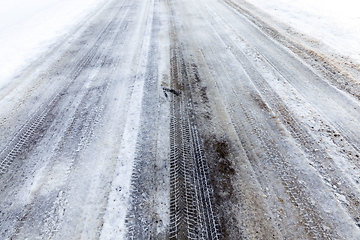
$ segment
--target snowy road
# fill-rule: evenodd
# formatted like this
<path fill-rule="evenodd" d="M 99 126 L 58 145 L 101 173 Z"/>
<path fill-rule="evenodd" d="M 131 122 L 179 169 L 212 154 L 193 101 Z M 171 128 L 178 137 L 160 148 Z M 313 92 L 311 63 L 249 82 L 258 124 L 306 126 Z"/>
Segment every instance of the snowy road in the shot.
<path fill-rule="evenodd" d="M 336 65 L 298 43 L 294 43 L 244 7 L 242 0 L 171 0 L 129 1 L 107 1 L 94 15 L 84 20 L 65 41 L 59 42 L 53 50 L 27 68 L 0 92 L 0 239 L 360 239 L 360 86 L 358 81 L 337 71 Z"/>

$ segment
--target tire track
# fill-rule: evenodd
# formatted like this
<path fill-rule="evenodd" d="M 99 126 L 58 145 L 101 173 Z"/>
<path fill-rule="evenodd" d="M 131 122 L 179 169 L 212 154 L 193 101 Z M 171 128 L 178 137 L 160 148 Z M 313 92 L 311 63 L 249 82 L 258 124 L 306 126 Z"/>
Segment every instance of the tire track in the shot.
<path fill-rule="evenodd" d="M 156 64 L 156 60 L 159 54 L 158 38 L 160 21 L 159 18 L 159 0 L 154 0 L 147 3 L 144 22 L 145 24 L 143 32 L 144 37 L 141 46 L 138 67 L 136 74 L 136 81 L 141 84 L 142 99 L 141 99 L 141 110 L 139 128 L 136 138 L 136 150 L 133 162 L 130 184 L 130 193 L 129 200 L 130 206 L 126 214 L 125 221 L 127 228 L 127 239 L 157 239 L 157 233 L 156 229 L 157 221 L 154 215 L 154 195 L 157 193 L 153 186 L 160 183 L 155 182 L 156 176 L 156 150 L 157 130 L 154 126 L 158 125 L 159 118 L 158 113 L 160 105 L 159 101 L 158 80 L 158 68 Z"/>
<path fill-rule="evenodd" d="M 269 26 L 265 23 L 251 15 L 249 12 L 230 0 L 224 0 L 225 6 L 229 8 L 250 23 L 256 25 L 254 28 L 266 37 L 267 44 L 258 44 L 260 43 L 251 44 L 258 52 L 281 76 L 281 78 L 285 79 L 319 112 L 341 133 L 344 139 L 358 152 L 360 152 L 360 144 L 358 136 L 359 134 L 357 126 L 353 123 L 360 117 L 359 111 L 355 110 L 359 108 L 358 102 L 345 92 L 345 91 L 357 98 L 359 97 L 357 93 L 359 85 L 353 80 L 337 73 L 336 66 L 329 66 L 332 64 L 326 62 L 323 57 L 319 56 L 315 51 L 311 51 L 296 43 L 288 39 Z M 269 47 L 265 48 L 262 46 L 281 44 L 283 46 L 276 51 Z M 328 108 L 329 103 L 335 106 L 333 108 Z M 281 59 L 287 58 L 288 64 Z M 345 112 L 343 106 L 347 106 Z M 352 118 L 352 122 L 347 120 Z M 278 58 L 274 57 L 278 54 Z M 332 98 L 328 98 L 331 94 Z"/>
<path fill-rule="evenodd" d="M 112 76 L 121 63 L 123 56 L 118 56 L 115 58 L 111 58 L 111 53 L 115 47 L 122 43 L 127 36 L 127 31 L 128 19 L 131 14 L 127 5 L 124 9 L 125 2 L 122 2 L 117 13 L 112 18 L 111 24 L 107 31 L 104 40 L 99 47 L 103 51 L 98 51 L 86 67 L 92 68 L 94 79 L 88 82 L 93 86 L 85 90 L 78 87 L 80 86 L 71 86 L 67 91 L 76 92 L 80 101 L 71 117 L 72 121 L 68 126 L 56 150 L 51 162 L 55 163 L 60 159 L 64 161 L 70 159 L 67 164 L 67 169 L 62 177 L 58 180 L 58 184 L 63 186 L 59 192 L 44 220 L 45 226 L 42 230 L 43 239 L 50 239 L 59 231 L 62 221 L 64 215 L 69 203 L 67 199 L 71 184 L 71 172 L 78 160 L 82 150 L 86 148 L 92 140 L 98 124 L 101 123 L 102 116 L 106 109 L 106 100 L 109 91 L 115 79 Z M 51 166 L 46 170 L 54 171 Z M 117 14 L 123 10 L 123 14 Z"/>
<path fill-rule="evenodd" d="M 345 91 L 357 98 L 360 99 L 360 87 L 356 79 L 358 72 L 357 66 L 348 63 L 342 64 L 342 60 L 329 58 L 323 53 L 317 52 L 310 47 L 299 43 L 296 39 L 291 39 L 291 35 L 293 30 L 287 29 L 289 35 L 283 34 L 267 22 L 261 19 L 259 16 L 252 13 L 252 8 L 248 3 L 241 1 L 223 0 L 224 4 L 233 9 L 241 15 L 245 17 L 270 37 L 281 44 L 300 57 L 308 64 L 316 69 L 322 74 L 335 86 L 340 90 Z M 352 74 L 352 70 L 357 73 Z M 295 36 L 299 34 L 295 32 Z M 345 65 L 350 65 L 350 67 Z"/>
<path fill-rule="evenodd" d="M 31 120 L 28 122 L 35 122 L 36 126 L 28 129 L 34 134 L 39 134 L 38 128 L 45 132 L 54 120 L 59 117 L 59 105 L 63 105 L 67 106 L 69 102 L 74 105 L 75 110 L 70 117 L 72 120 L 66 128 L 63 136 L 60 141 L 50 162 L 51 163 L 46 169 L 49 173 L 54 172 L 53 165 L 61 160 L 63 164 L 67 164 L 67 168 L 61 173 L 55 173 L 59 177 L 57 180 L 57 185 L 64 184 L 65 188 L 59 190 L 57 195 L 53 201 L 42 202 L 39 198 L 38 191 L 34 193 L 35 196 L 31 204 L 28 204 L 20 214 L 24 217 L 16 223 L 15 232 L 12 237 L 18 237 L 22 234 L 27 234 L 22 230 L 26 221 L 31 219 L 37 214 L 35 209 L 50 209 L 43 218 L 37 220 L 42 220 L 45 226 L 41 229 L 37 229 L 47 238 L 51 238 L 58 230 L 67 205 L 67 194 L 70 184 L 66 184 L 72 168 L 78 158 L 80 151 L 87 146 L 93 136 L 96 126 L 100 121 L 105 108 L 105 99 L 111 83 L 114 79 L 110 76 L 116 71 L 117 67 L 121 61 L 120 57 L 113 59 L 109 57 L 114 47 L 118 45 L 127 35 L 123 33 L 127 25 L 128 7 L 123 8 L 124 1 L 110 16 L 110 21 L 100 32 L 96 31 L 97 37 L 94 46 L 85 55 L 78 65 L 73 69 L 72 74 L 73 79 L 48 105 L 39 116 L 41 123 Z M 82 70 L 92 65 L 92 73 L 96 79 L 78 78 L 82 73 Z M 86 83 L 90 83 L 96 86 L 85 89 L 78 90 Z M 110 59 L 113 68 L 104 67 L 104 64 L 109 62 Z M 29 139 L 25 139 L 31 141 L 31 135 L 26 132 L 23 135 Z M 105 74 L 104 79 L 97 77 L 97 75 Z M 26 142 L 21 136 L 22 144 L 26 146 Z M 121 11 L 126 11 L 121 15 L 117 14 Z M 72 92 L 76 94 L 67 95 Z"/>
<path fill-rule="evenodd" d="M 75 84 L 79 84 L 75 80 L 80 76 L 81 72 L 91 64 L 91 62 L 97 61 L 99 49 L 104 41 L 107 40 L 111 33 L 110 29 L 116 26 L 114 21 L 115 17 L 122 9 L 122 6 L 118 9 L 113 10 L 110 17 L 111 21 L 100 30 L 96 36 L 93 45 L 75 66 L 71 67 L 68 78 L 71 79 L 61 90 L 53 95 L 50 99 L 50 101 L 44 103 L 30 119 L 27 123 L 24 124 L 16 134 L 14 134 L 15 137 L 4 147 L 0 154 L 0 176 L 6 173 L 12 164 L 22 153 L 25 148 L 33 148 L 32 143 L 34 139 L 39 140 L 54 119 L 56 115 L 50 114 L 59 101 L 68 94 L 68 89 Z M 42 132 L 38 132 L 41 127 Z M 43 125 L 46 121 L 47 125 Z"/>
<path fill-rule="evenodd" d="M 118 157 L 119 159 L 114 173 L 121 172 L 126 168 L 126 174 L 117 174 L 113 179 L 106 213 L 104 217 L 104 226 L 102 230 L 100 238 L 157 239 L 164 239 L 157 234 L 163 234 L 163 232 L 158 232 L 157 226 L 161 224 L 155 210 L 157 204 L 164 199 L 155 199 L 157 188 L 161 183 L 155 182 L 158 172 L 154 170 L 156 168 L 157 141 L 158 133 L 155 126 L 159 124 L 159 111 L 160 105 L 159 96 L 158 67 L 156 59 L 159 59 L 159 32 L 161 21 L 159 18 L 159 1 L 141 2 L 141 7 L 138 8 L 139 17 L 137 19 L 136 50 L 133 54 L 137 56 L 134 59 L 131 74 L 134 81 L 131 87 L 131 97 L 129 106 L 130 108 L 127 114 L 124 133 Z"/>
<path fill-rule="evenodd" d="M 207 9 L 212 13 L 212 17 L 207 17 L 211 26 L 214 30 L 220 39 L 237 60 L 247 74 L 249 79 L 254 85 L 256 90 L 263 96 L 265 100 L 259 95 L 253 95 L 252 101 L 256 102 L 262 109 L 279 117 L 282 122 L 292 136 L 300 145 L 302 150 L 306 153 L 308 158 L 313 162 L 313 166 L 321 175 L 324 180 L 336 193 L 335 197 L 342 199 L 342 195 L 346 196 L 347 200 L 345 206 L 348 212 L 356 223 L 359 219 L 358 214 L 358 204 L 359 204 L 351 185 L 346 184 L 346 180 L 342 179 L 343 175 L 338 169 L 332 158 L 320 145 L 309 131 L 296 119 L 277 94 L 270 86 L 263 77 L 256 69 L 259 69 L 259 66 L 255 67 L 252 65 L 240 48 L 235 42 L 243 38 L 233 30 L 229 31 L 224 30 L 230 27 L 221 16 L 217 16 L 214 11 Z M 217 71 L 225 72 L 231 72 L 231 70 L 225 68 Z M 237 103 L 234 102 L 233 111 L 237 113 Z M 235 32 L 236 40 L 232 41 L 231 37 Z M 313 236 L 317 236 L 308 228 L 308 232 Z M 261 134 L 257 128 L 255 128 L 254 133 Z M 234 96 L 235 99 L 244 99 L 240 96 Z M 253 108 L 247 105 L 243 110 Z M 239 117 L 235 117 L 235 123 Z M 297 182 L 295 178 L 292 182 Z M 323 221 L 320 217 L 319 222 Z M 319 232 L 324 231 L 320 228 Z M 298 199 L 307 199 L 302 197 Z M 249 148 L 254 145 L 250 144 Z M 227 94 L 225 90 L 224 96 Z M 254 122 L 254 127 L 257 126 Z M 291 171 L 286 172 L 291 174 Z M 306 188 L 303 189 L 306 193 Z M 304 216 L 305 220 L 308 217 Z M 294 193 L 299 195 L 301 193 Z M 213 52 L 217 52 L 215 49 Z M 244 125 L 242 128 L 246 128 Z M 212 57 L 215 58 L 214 54 Z"/>
<path fill-rule="evenodd" d="M 271 137 L 264 130 L 257 126 L 259 121 L 255 119 L 254 114 L 246 108 L 240 103 L 238 103 L 238 108 L 239 106 L 246 120 L 251 127 L 250 128 L 236 120 L 237 126 L 234 128 L 240 133 L 240 129 L 248 129 L 245 134 L 251 134 L 249 131 L 256 135 L 256 137 L 263 149 L 263 152 L 267 154 L 262 161 L 273 164 L 291 200 L 298 210 L 302 219 L 301 221 L 310 237 L 316 239 L 332 239 L 334 236 L 326 229 L 331 229 L 323 226 L 324 222 L 315 205 L 309 201 L 310 195 L 307 193 L 306 188 L 301 182 L 291 165 L 275 147 L 277 144 L 271 140 Z M 242 139 L 242 143 L 245 147 L 249 159 L 254 159 L 254 155 L 250 150 L 252 147 L 251 140 L 249 143 Z"/>
<path fill-rule="evenodd" d="M 262 125 L 263 120 L 257 118 L 258 113 L 251 109 L 261 109 L 267 107 L 261 101 L 251 100 L 242 94 L 238 94 L 234 89 L 238 89 L 238 87 L 234 87 L 230 77 L 228 75 L 229 81 L 219 84 L 220 92 L 225 96 L 225 101 L 229 108 L 229 112 L 235 129 L 250 161 L 254 169 L 261 168 L 260 164 L 270 164 L 274 167 L 276 174 L 281 180 L 283 186 L 292 203 L 296 208 L 301 218 L 299 223 L 304 226 L 306 232 L 310 238 L 321 239 L 331 239 L 336 236 L 328 230 L 329 228 L 324 221 L 317 207 L 310 200 L 310 196 L 305 185 L 302 184 L 291 164 L 283 155 L 278 147 L 278 144 L 268 132 L 271 127 Z M 226 76 L 231 71 L 222 64 L 219 64 L 214 71 L 223 72 Z M 263 177 L 257 172 L 260 183 L 265 189 Z M 240 86 L 241 92 L 251 92 L 253 91 Z M 253 152 L 254 147 L 258 153 Z M 227 89 L 233 89 L 231 93 Z M 235 100 L 241 99 L 240 102 Z M 209 57 L 215 57 L 210 55 Z M 246 103 L 246 106 L 242 103 Z"/>
<path fill-rule="evenodd" d="M 178 96 L 172 94 L 171 101 L 170 147 L 170 239 L 219 239 L 218 226 L 212 201 L 213 195 L 212 189 L 209 184 L 208 173 L 208 168 L 199 136 L 194 120 L 189 117 L 192 106 L 184 92 Z M 173 84 L 173 87 L 179 83 Z M 173 75 L 172 80 L 175 80 Z"/>
<path fill-rule="evenodd" d="M 195 121 L 196 116 L 193 110 L 191 82 L 195 77 L 190 64 L 186 64 L 181 51 L 181 43 L 177 43 L 176 30 L 174 23 L 174 12 L 170 3 L 168 2 L 171 14 L 171 40 L 172 40 L 170 52 L 171 56 L 171 88 L 178 94 L 171 94 L 170 121 L 170 235 L 170 239 L 220 239 L 218 227 L 218 221 L 213 202 L 213 191 L 209 182 L 207 161 L 198 132 Z"/>
<path fill-rule="evenodd" d="M 220 18 L 223 20 L 212 24 L 215 30 L 227 46 L 231 46 L 230 50 L 238 61 L 244 68 L 248 75 L 250 80 L 261 94 L 262 96 L 255 96 L 254 100 L 264 107 L 266 111 L 275 113 L 275 114 L 281 121 L 296 141 L 300 144 L 301 148 L 313 162 L 313 166 L 321 175 L 324 181 L 328 183 L 335 193 L 347 196 L 346 206 L 347 210 L 354 220 L 359 218 L 360 213 L 358 208 L 359 204 L 359 201 L 357 197 L 359 191 L 354 191 L 354 186 L 346 184 L 346 183 L 339 169 L 334 162 L 333 157 L 329 155 L 324 147 L 317 143 L 316 139 L 313 136 L 314 132 L 310 133 L 310 131 L 301 124 L 294 116 L 281 98 L 264 78 L 258 70 L 255 70 L 260 68 L 253 65 L 245 54 L 230 38 L 224 31 L 227 27 L 231 27 L 219 16 L 214 16 L 214 18 Z M 331 126 L 326 126 L 332 132 L 336 135 L 336 133 Z M 343 144 L 349 143 L 346 141 L 342 141 Z M 256 52 L 251 54 L 256 56 Z M 341 148 L 338 144 L 334 143 L 340 148 Z"/>

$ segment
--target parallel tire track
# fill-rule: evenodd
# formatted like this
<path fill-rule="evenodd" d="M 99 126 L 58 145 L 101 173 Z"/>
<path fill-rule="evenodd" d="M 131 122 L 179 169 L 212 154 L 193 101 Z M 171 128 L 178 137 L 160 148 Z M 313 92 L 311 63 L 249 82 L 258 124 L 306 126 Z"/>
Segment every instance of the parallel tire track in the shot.
<path fill-rule="evenodd" d="M 223 30 L 227 24 L 220 15 L 219 18 L 223 21 L 218 24 L 214 24 L 214 29 L 225 44 L 231 46 L 231 51 L 235 57 L 244 68 L 248 75 L 250 80 L 265 99 L 263 101 L 261 97 L 254 99 L 264 105 L 268 112 L 274 111 L 284 125 L 289 131 L 294 139 L 296 139 L 305 153 L 314 161 L 313 165 L 327 182 L 332 185 L 337 185 L 336 190 L 339 193 L 348 197 L 348 203 L 346 207 L 348 208 L 348 212 L 355 220 L 358 216 L 359 211 L 358 208 L 359 202 L 354 196 L 357 194 L 351 188 L 345 184 L 336 184 L 342 182 L 340 173 L 338 171 L 334 171 L 337 167 L 332 158 L 321 145 L 317 143 L 316 139 L 312 137 L 312 135 L 293 115 L 290 110 L 281 99 L 281 98 L 260 73 L 245 54 L 223 31 Z M 328 126 L 328 128 L 335 133 L 332 127 Z M 342 144 L 349 143 L 345 139 Z M 251 54 L 255 55 L 257 52 Z M 266 106 L 269 105 L 270 109 Z M 323 161 L 325 158 L 327 161 Z"/>
<path fill-rule="evenodd" d="M 54 94 L 50 101 L 42 105 L 39 109 L 30 119 L 15 135 L 15 136 L 3 149 L 0 153 L 0 176 L 6 173 L 16 158 L 18 158 L 23 151 L 24 147 L 30 145 L 32 140 L 38 137 L 38 131 L 44 125 L 45 119 L 48 127 L 55 117 L 51 114 L 52 110 L 61 99 L 67 92 L 70 87 L 79 76 L 82 71 L 94 60 L 102 43 L 106 40 L 111 31 L 109 30 L 115 26 L 114 19 L 118 12 L 119 12 L 123 9 L 121 8 L 115 10 L 110 22 L 96 34 L 96 39 L 93 46 L 90 49 L 72 69 L 71 69 L 68 77 L 72 80 L 64 86 L 60 91 Z"/>
<path fill-rule="evenodd" d="M 258 115 L 255 109 L 259 108 L 258 102 L 252 102 L 250 98 L 246 106 L 236 99 L 242 99 L 246 102 L 248 97 L 241 93 L 249 91 L 244 88 L 239 93 L 234 90 L 239 88 L 230 81 L 224 82 L 226 85 L 220 87 L 220 92 L 224 95 L 230 111 L 230 116 L 234 127 L 244 148 L 248 158 L 253 166 L 253 169 L 258 169 L 259 161 L 273 166 L 282 183 L 289 198 L 293 205 L 298 209 L 302 224 L 309 237 L 317 239 L 331 239 L 334 235 L 323 226 L 324 222 L 315 205 L 310 201 L 309 194 L 304 185 L 300 183 L 296 173 L 289 162 L 281 152 L 272 136 L 266 130 L 270 127 L 259 125 L 262 121 L 256 117 Z M 228 75 L 229 69 L 223 64 L 219 64 L 216 70 L 223 73 L 230 79 Z M 264 154 L 259 155 L 252 150 L 256 145 Z M 224 91 L 224 89 L 233 89 L 232 93 Z"/>
<path fill-rule="evenodd" d="M 264 106 L 269 105 L 271 109 L 266 109 L 269 111 L 274 111 L 279 118 L 291 134 L 293 138 L 297 140 L 303 150 L 313 162 L 313 165 L 327 183 L 332 186 L 336 185 L 335 192 L 336 192 L 347 197 L 347 203 L 345 206 L 353 219 L 357 219 L 359 215 L 359 211 L 358 208 L 359 202 L 355 196 L 357 195 L 355 191 L 342 180 L 341 174 L 339 171 L 335 171 L 337 168 L 332 158 L 320 144 L 313 138 L 311 133 L 296 119 L 277 93 L 275 91 L 251 62 L 242 50 L 225 34 L 224 30 L 226 27 L 231 28 L 221 16 L 216 16 L 222 21 L 217 24 L 214 24 L 214 29 L 222 39 L 226 45 L 232 46 L 231 51 L 242 66 L 244 66 L 245 70 L 249 76 L 249 78 L 256 88 L 265 99 L 263 103 L 261 98 L 255 100 L 257 101 L 261 101 Z M 327 126 L 330 130 L 334 132 L 333 127 Z M 344 144 L 349 142 L 344 140 L 343 143 Z M 255 52 L 253 55 L 261 53 Z M 323 161 L 325 159 L 328 161 Z"/>
<path fill-rule="evenodd" d="M 292 203 L 298 208 L 300 216 L 302 217 L 301 223 L 304 225 L 305 229 L 311 238 L 320 239 L 331 239 L 334 237 L 328 229 L 324 227 L 324 223 L 322 218 L 316 207 L 309 199 L 309 194 L 304 186 L 296 175 L 295 171 L 290 164 L 275 146 L 276 144 L 269 136 L 269 134 L 260 127 L 257 126 L 258 121 L 252 112 L 239 103 L 238 106 L 244 115 L 244 118 L 247 125 L 238 122 L 238 126 L 234 126 L 241 136 L 241 130 L 238 128 L 247 129 L 248 134 L 252 130 L 263 149 L 263 152 L 267 154 L 267 155 L 263 161 L 272 164 L 275 168 L 285 188 L 285 190 L 289 196 Z M 250 160 L 254 158 L 253 153 L 251 153 L 251 141 L 249 142 L 242 140 L 242 144 L 246 147 L 246 152 Z"/>
<path fill-rule="evenodd" d="M 170 239 L 220 239 L 220 235 L 218 229 L 218 222 L 213 203 L 213 190 L 209 183 L 207 159 L 206 159 L 195 121 L 195 117 L 191 100 L 191 88 L 189 84 L 191 76 L 190 70 L 186 66 L 185 62 L 179 49 L 177 49 L 176 42 L 173 42 L 171 53 L 171 72 L 172 88 L 180 92 L 171 95 L 170 143 Z M 172 31 L 174 38 L 176 34 Z"/>
<path fill-rule="evenodd" d="M 5 174 L 9 168 L 16 158 L 18 158 L 26 147 L 33 139 L 37 137 L 35 133 L 38 133 L 40 128 L 44 125 L 46 119 L 48 123 L 52 121 L 48 117 L 50 112 L 59 100 L 61 95 L 59 94 L 54 97 L 50 102 L 47 108 L 46 108 L 36 115 L 22 127 L 16 136 L 3 150 L 0 154 L 1 159 L 0 166 L 0 175 Z"/>
<path fill-rule="evenodd" d="M 139 49 L 139 60 L 135 76 L 135 84 L 138 84 L 142 96 L 140 99 L 142 111 L 140 116 L 139 125 L 136 136 L 136 149 L 140 149 L 134 154 L 133 167 L 133 171 L 131 175 L 130 192 L 129 200 L 130 204 L 125 220 L 127 229 L 127 239 L 158 239 L 158 233 L 156 229 L 157 221 L 153 215 L 157 215 L 153 211 L 155 203 L 153 201 L 155 192 L 153 183 L 156 181 L 156 174 L 154 170 L 156 167 L 156 142 L 157 134 L 156 130 L 153 126 L 158 124 L 158 114 L 153 114 L 158 112 L 159 105 L 158 92 L 158 71 L 155 59 L 158 57 L 158 26 L 160 23 L 158 10 L 159 2 L 155 0 L 147 2 L 144 12 L 142 15 L 145 24 L 142 30 L 143 37 Z"/>
<path fill-rule="evenodd" d="M 68 170 L 63 173 L 63 177 L 57 180 L 59 184 L 63 182 L 66 188 L 61 190 L 55 200 L 51 208 L 44 219 L 44 227 L 42 230 L 42 234 L 46 239 L 50 239 L 59 228 L 67 203 L 66 195 L 70 184 L 65 184 L 68 180 L 70 173 L 70 168 L 75 164 L 81 149 L 87 146 L 93 136 L 96 125 L 100 122 L 101 116 L 105 109 L 105 99 L 113 78 L 107 77 L 105 79 L 97 78 L 91 82 L 96 86 L 73 95 L 82 98 L 73 115 L 73 120 L 67 128 L 61 141 L 55 150 L 56 154 L 53 157 L 53 163 L 60 159 L 65 163 L 65 159 L 70 157 L 64 157 L 64 153 L 72 153 L 71 161 L 68 164 Z M 96 36 L 96 40 L 93 46 L 80 60 L 76 67 L 70 71 L 73 80 L 67 85 L 44 107 L 39 109 L 44 111 L 39 115 L 35 115 L 35 119 L 31 119 L 23 128 L 25 132 L 20 132 L 20 137 L 15 137 L 16 142 L 20 138 L 22 148 L 26 147 L 35 138 L 40 134 L 45 131 L 55 119 L 58 112 L 55 110 L 60 100 L 69 96 L 63 96 L 69 92 L 74 92 L 73 88 L 78 89 L 80 83 L 75 81 L 83 69 L 91 65 L 96 69 L 100 69 L 109 58 L 110 53 L 114 47 L 122 41 L 126 35 L 122 33 L 127 24 L 126 18 L 129 12 L 129 8 L 121 7 L 114 12 L 105 28 L 101 28 L 95 32 Z M 27 219 L 31 218 L 36 206 L 34 203 L 28 205 L 23 211 L 22 221 L 18 222 L 15 227 L 15 236 L 22 233 L 22 229 Z M 113 61 L 114 68 L 109 71 L 109 76 L 114 72 L 121 59 L 120 58 Z M 117 17 L 122 9 L 126 12 L 121 17 Z M 22 149 L 20 149 L 17 155 L 21 154 Z M 48 171 L 52 171 L 50 164 Z M 77 140 L 75 145 L 74 142 L 75 138 Z M 84 80 L 79 78 L 79 82 Z M 15 147 L 20 144 L 16 143 Z M 102 47 L 102 51 L 98 50 Z M 99 71 L 107 71 L 102 69 Z"/>

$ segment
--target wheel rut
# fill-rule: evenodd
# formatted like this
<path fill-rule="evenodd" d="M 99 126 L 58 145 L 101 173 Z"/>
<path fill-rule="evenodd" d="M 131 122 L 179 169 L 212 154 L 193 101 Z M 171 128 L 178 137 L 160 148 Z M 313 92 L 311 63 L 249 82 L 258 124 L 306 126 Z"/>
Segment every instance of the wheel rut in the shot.
<path fill-rule="evenodd" d="M 218 226 L 214 207 L 212 202 L 213 196 L 213 191 L 209 183 L 207 160 L 206 159 L 197 127 L 193 120 L 194 116 L 191 112 L 192 106 L 191 100 L 187 98 L 186 94 L 183 90 L 179 96 L 173 95 L 171 97 L 170 150 L 170 239 L 219 239 Z M 186 81 L 186 73 L 173 72 L 172 80 L 179 79 L 180 74 L 181 81 Z M 172 59 L 177 66 L 177 56 Z M 176 80 L 172 87 L 179 84 Z M 182 82 L 181 84 L 186 84 L 186 82 Z"/>
<path fill-rule="evenodd" d="M 170 126 L 170 231 L 169 235 L 170 239 L 221 239 L 216 211 L 213 202 L 213 190 L 210 184 L 209 177 L 209 169 L 201 138 L 195 121 L 196 117 L 192 100 L 191 79 L 191 73 L 182 55 L 181 48 L 177 42 L 175 29 L 172 29 L 171 34 L 172 41 L 170 51 L 171 57 L 171 88 L 178 94 L 171 94 L 170 115 L 171 113 Z"/>

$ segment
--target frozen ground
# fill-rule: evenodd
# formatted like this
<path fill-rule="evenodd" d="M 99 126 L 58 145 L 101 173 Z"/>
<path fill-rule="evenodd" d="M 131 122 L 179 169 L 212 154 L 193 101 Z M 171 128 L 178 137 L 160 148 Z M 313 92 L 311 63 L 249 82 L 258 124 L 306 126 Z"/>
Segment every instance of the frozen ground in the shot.
<path fill-rule="evenodd" d="M 10 81 L 10 77 L 17 75 L 19 71 L 31 62 L 38 58 L 40 54 L 44 53 L 55 43 L 66 36 L 70 32 L 71 28 L 84 18 L 88 14 L 97 8 L 100 4 L 105 2 L 105 0 L 79 0 L 75 1 L 67 0 L 14 0 L 10 1 L 1 1 L 0 6 L 0 51 L 1 55 L 0 62 L 0 89 Z"/>
<path fill-rule="evenodd" d="M 347 64 L 347 59 L 327 54 L 322 43 L 317 43 L 269 16 L 243 0 L 110 0 L 103 4 L 76 4 L 83 14 L 72 16 L 78 23 L 59 23 L 66 33 L 46 32 L 47 44 L 40 44 L 40 38 L 33 40 L 45 48 L 27 53 L 37 59 L 22 62 L 30 64 L 17 73 L 0 87 L 0 239 L 204 239 L 360 239 L 360 90 L 356 65 Z M 45 16 L 60 10 L 62 17 L 72 4 L 64 1 L 64 5 L 38 5 L 38 9 L 45 9 Z M 41 25 L 35 5 L 30 5 L 35 13 L 33 22 Z"/>
<path fill-rule="evenodd" d="M 264 0 L 247 0 L 247 2 L 264 11 L 276 19 L 284 23 L 293 28 L 297 31 L 306 35 L 327 45 L 341 55 L 349 56 L 360 63 L 360 2 L 355 0 L 296 0 L 292 1 L 284 0 L 274 0 L 270 1 Z"/>

